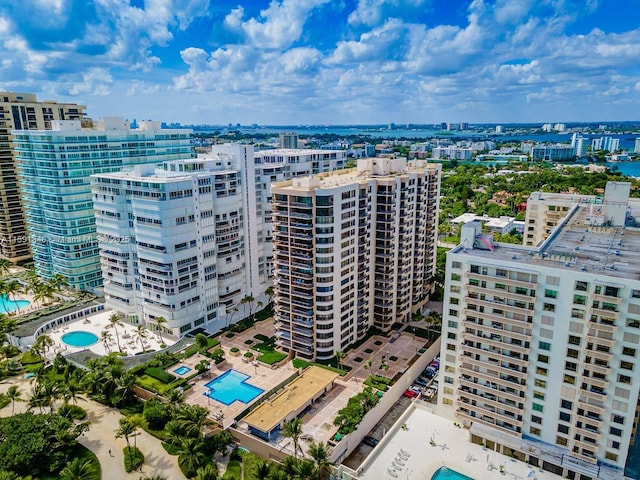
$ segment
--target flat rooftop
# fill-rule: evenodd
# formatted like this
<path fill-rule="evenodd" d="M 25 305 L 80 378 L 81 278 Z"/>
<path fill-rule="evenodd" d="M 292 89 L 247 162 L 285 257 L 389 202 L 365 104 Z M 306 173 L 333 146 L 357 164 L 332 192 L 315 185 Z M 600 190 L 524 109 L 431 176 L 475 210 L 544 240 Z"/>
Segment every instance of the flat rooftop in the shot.
<path fill-rule="evenodd" d="M 242 420 L 250 426 L 264 432 L 270 432 L 278 425 L 292 412 L 298 411 L 320 393 L 333 383 L 339 375 L 329 370 L 314 366 L 309 366 L 302 375 L 294 380 L 280 393 L 274 398 L 263 403 Z"/>
<path fill-rule="evenodd" d="M 590 209 L 587 205 L 578 205 L 566 220 L 565 225 L 557 227 L 548 239 L 539 247 L 529 247 L 507 244 L 497 244 L 493 250 L 467 249 L 466 253 L 493 263 L 497 261 L 514 261 L 522 264 L 523 268 L 529 265 L 552 267 L 599 274 L 629 280 L 640 280 L 640 227 L 611 227 L 591 225 L 589 217 Z M 459 253 L 465 252 L 463 246 L 459 245 L 452 252 Z"/>

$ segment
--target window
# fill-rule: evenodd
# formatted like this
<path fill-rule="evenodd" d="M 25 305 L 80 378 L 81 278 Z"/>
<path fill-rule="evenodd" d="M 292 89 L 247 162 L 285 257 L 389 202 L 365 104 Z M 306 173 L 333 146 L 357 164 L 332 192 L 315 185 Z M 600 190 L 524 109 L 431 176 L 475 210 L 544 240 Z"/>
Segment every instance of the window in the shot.
<path fill-rule="evenodd" d="M 538 435 L 538 437 L 541 433 L 541 430 L 539 428 L 535 427 L 530 427 L 530 434 L 534 435 Z"/>
<path fill-rule="evenodd" d="M 564 383 L 575 385 L 575 377 L 567 374 L 565 374 L 563 379 Z"/>
<path fill-rule="evenodd" d="M 627 384 L 631 384 L 631 377 L 626 375 L 619 374 L 618 377 L 618 382 L 621 383 Z"/>
<path fill-rule="evenodd" d="M 565 425 L 558 425 L 557 431 L 558 433 L 567 434 L 569 433 L 569 427 Z"/>
<path fill-rule="evenodd" d="M 566 422 L 571 422 L 571 417 L 569 413 L 564 412 L 560 412 L 559 416 L 559 420 Z"/>
<path fill-rule="evenodd" d="M 567 446 L 567 445 L 568 442 L 566 438 L 560 437 L 558 436 L 556 439 L 556 444 L 562 446 Z"/>
<path fill-rule="evenodd" d="M 531 422 L 537 424 L 542 424 L 542 418 L 534 415 L 532 415 L 531 418 Z"/>
<path fill-rule="evenodd" d="M 461 277 L 459 274 L 452 273 L 451 276 L 451 280 L 456 281 L 460 281 Z"/>
<path fill-rule="evenodd" d="M 538 362 L 547 363 L 549 363 L 549 357 L 546 355 L 538 355 Z"/>
<path fill-rule="evenodd" d="M 611 452 L 606 452 L 605 454 L 605 458 L 609 460 L 616 461 L 617 461 L 618 457 L 618 455 Z"/>
<path fill-rule="evenodd" d="M 547 342 L 542 342 L 541 340 L 539 343 L 539 349 L 549 351 L 551 348 L 551 344 Z"/>
<path fill-rule="evenodd" d="M 451 328 L 457 329 L 458 327 L 458 323 L 454 321 L 448 321 L 448 327 Z"/>
<path fill-rule="evenodd" d="M 450 309 L 449 311 L 449 315 L 456 317 L 458 316 L 458 311 L 454 309 Z"/>
<path fill-rule="evenodd" d="M 545 394 L 539 391 L 534 391 L 534 398 L 540 400 L 544 400 L 545 398 Z"/>
<path fill-rule="evenodd" d="M 557 291 L 548 289 L 545 289 L 545 297 L 555 299 L 557 296 Z"/>
<path fill-rule="evenodd" d="M 544 311 L 553 312 L 555 311 L 555 304 L 545 303 L 543 305 L 543 309 Z"/>
<path fill-rule="evenodd" d="M 545 388 L 546 388 L 547 382 L 543 380 L 537 379 L 536 377 L 534 384 L 536 387 Z"/>
<path fill-rule="evenodd" d="M 616 414 L 612 414 L 611 418 L 613 423 L 616 423 L 622 425 L 624 424 L 624 417 Z"/>
<path fill-rule="evenodd" d="M 543 412 L 544 406 L 536 403 L 533 403 L 532 407 L 534 411 Z"/>
<path fill-rule="evenodd" d="M 579 346 L 581 342 L 581 340 L 580 338 L 576 336 L 570 335 L 569 338 L 569 344 Z"/>
<path fill-rule="evenodd" d="M 631 297 L 634 298 L 640 298 L 640 290 L 632 290 L 631 293 Z"/>
<path fill-rule="evenodd" d="M 536 373 L 543 376 L 547 376 L 548 375 L 548 371 L 546 368 L 538 367 L 537 366 Z"/>
<path fill-rule="evenodd" d="M 566 400 L 562 400 L 561 403 L 561 408 L 570 410 L 572 407 L 572 402 Z"/>
<path fill-rule="evenodd" d="M 610 427 L 610 434 L 616 436 L 621 437 L 622 435 L 622 430 L 618 428 L 614 427 Z"/>
<path fill-rule="evenodd" d="M 586 305 L 586 300 L 587 300 L 586 296 L 576 294 L 573 298 L 573 303 L 575 304 L 582 305 Z"/>
<path fill-rule="evenodd" d="M 636 355 L 636 349 L 628 347 L 623 347 L 623 352 L 622 350 L 623 355 L 625 355 L 635 357 Z"/>
<path fill-rule="evenodd" d="M 621 369 L 630 370 L 632 371 L 634 366 L 633 363 L 625 361 L 621 361 L 620 363 L 620 367 Z"/>
<path fill-rule="evenodd" d="M 576 281 L 575 286 L 575 290 L 580 291 L 588 291 L 588 283 L 586 282 L 580 281 Z"/>
<path fill-rule="evenodd" d="M 460 269 L 462 265 L 461 262 L 457 261 L 453 261 L 452 264 L 452 268 L 455 269 Z"/>

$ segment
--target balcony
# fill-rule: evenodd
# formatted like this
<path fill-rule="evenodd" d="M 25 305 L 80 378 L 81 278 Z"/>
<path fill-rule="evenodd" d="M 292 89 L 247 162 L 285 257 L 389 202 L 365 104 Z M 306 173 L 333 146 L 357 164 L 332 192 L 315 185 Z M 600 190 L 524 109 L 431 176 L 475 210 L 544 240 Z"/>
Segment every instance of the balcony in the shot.
<path fill-rule="evenodd" d="M 495 282 L 510 286 L 523 287 L 533 289 L 537 289 L 537 283 L 533 283 L 511 279 L 504 277 L 493 276 L 478 274 L 477 273 L 465 272 L 465 277 L 472 279 L 476 279 L 480 281 L 484 280 L 485 281 Z"/>

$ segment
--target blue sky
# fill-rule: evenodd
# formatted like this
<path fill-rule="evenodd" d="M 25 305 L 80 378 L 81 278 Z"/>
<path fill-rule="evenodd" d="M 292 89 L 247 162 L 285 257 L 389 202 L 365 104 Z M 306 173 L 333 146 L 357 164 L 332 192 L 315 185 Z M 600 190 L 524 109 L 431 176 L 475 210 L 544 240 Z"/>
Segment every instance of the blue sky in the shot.
<path fill-rule="evenodd" d="M 640 21 L 638 0 L 261 0 L 1 0 L 0 5 L 0 90 L 35 92 L 40 98 L 83 103 L 92 118 L 110 115 L 184 123 L 332 124 L 469 122 L 483 123 L 640 120 Z"/>

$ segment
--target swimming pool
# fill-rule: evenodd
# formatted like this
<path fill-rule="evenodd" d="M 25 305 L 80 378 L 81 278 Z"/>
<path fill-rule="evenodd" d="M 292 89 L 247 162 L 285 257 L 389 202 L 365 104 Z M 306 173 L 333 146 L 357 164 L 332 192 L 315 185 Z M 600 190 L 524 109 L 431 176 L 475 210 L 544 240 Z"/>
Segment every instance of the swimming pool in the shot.
<path fill-rule="evenodd" d="M 28 307 L 31 303 L 27 300 L 12 300 L 6 295 L 0 295 L 0 313 L 8 313 L 24 308 Z"/>
<path fill-rule="evenodd" d="M 433 475 L 430 480 L 474 480 L 474 479 L 465 475 L 459 473 L 446 467 L 440 467 Z"/>
<path fill-rule="evenodd" d="M 208 391 L 205 395 L 228 406 L 237 400 L 246 404 L 250 402 L 265 391 L 262 389 L 246 383 L 250 376 L 231 369 L 215 379 L 205 384 Z"/>
<path fill-rule="evenodd" d="M 62 335 L 61 340 L 66 344 L 73 347 L 87 347 L 92 345 L 98 342 L 98 336 L 90 332 L 82 331 L 73 331 Z"/>
<path fill-rule="evenodd" d="M 180 375 L 184 375 L 192 370 L 191 368 L 183 365 L 173 371 L 175 374 Z"/>

